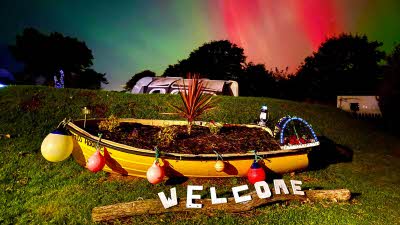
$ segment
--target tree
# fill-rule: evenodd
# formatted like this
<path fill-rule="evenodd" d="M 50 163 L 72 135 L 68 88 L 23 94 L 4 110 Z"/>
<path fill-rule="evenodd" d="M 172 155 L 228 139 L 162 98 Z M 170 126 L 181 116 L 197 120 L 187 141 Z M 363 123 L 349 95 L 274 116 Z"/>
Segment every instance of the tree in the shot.
<path fill-rule="evenodd" d="M 277 89 L 277 82 L 274 78 L 272 73 L 266 69 L 264 64 L 254 64 L 251 62 L 247 64 L 242 75 L 241 75 L 239 79 L 240 87 L 240 91 L 241 95 L 246 96 L 266 96 L 273 97 L 278 94 L 276 93 Z"/>
<path fill-rule="evenodd" d="M 164 72 L 162 75 L 164 77 L 185 77 L 187 73 L 188 74 L 193 72 L 190 72 L 195 70 L 195 69 L 190 67 L 189 62 L 188 64 L 188 59 L 186 59 L 178 61 L 178 64 L 170 65 L 168 67 Z M 201 78 L 205 77 L 199 74 L 199 77 Z"/>
<path fill-rule="evenodd" d="M 145 70 L 132 76 L 130 80 L 126 82 L 125 86 L 123 87 L 123 91 L 128 91 L 130 92 L 135 85 L 141 78 L 146 77 L 154 77 L 157 75 L 152 71 L 149 70 Z"/>
<path fill-rule="evenodd" d="M 271 70 L 272 74 L 272 76 L 275 80 L 276 81 L 275 90 L 276 90 L 273 96 L 270 97 L 272 97 L 288 99 L 294 99 L 294 95 L 295 97 L 297 95 L 296 90 L 296 84 L 294 79 L 296 75 L 290 72 L 289 71 L 289 67 L 286 67 L 284 71 L 283 69 L 279 70 L 276 66 L 275 69 Z"/>
<path fill-rule="evenodd" d="M 400 102 L 400 44 L 397 44 L 391 54 L 386 57 L 386 63 L 384 73 L 384 79 L 380 89 L 379 105 L 385 121 L 388 126 L 393 130 L 397 129 L 397 132 L 400 133 L 398 129 L 400 125 L 400 122 L 398 118 L 398 106 Z"/>
<path fill-rule="evenodd" d="M 307 57 L 304 62 L 299 68 L 296 79 L 299 94 L 304 94 L 302 96 L 319 100 L 336 100 L 336 95 L 358 95 L 371 94 L 376 92 L 377 84 L 382 73 L 382 66 L 379 64 L 384 58 L 386 54 L 378 49 L 383 44 L 377 41 L 369 42 L 366 36 L 353 35 L 349 34 L 342 34 L 337 37 L 333 37 L 322 43 L 317 52 L 314 52 L 312 56 Z"/>
<path fill-rule="evenodd" d="M 98 73 L 91 69 L 93 57 L 91 50 L 82 42 L 75 38 L 68 37 L 56 32 L 46 35 L 33 28 L 28 28 L 23 31 L 22 35 L 17 35 L 16 40 L 16 44 L 9 46 L 12 54 L 16 60 L 24 63 L 24 69 L 22 79 L 22 83 L 35 84 L 38 79 L 42 79 L 45 85 L 53 85 L 54 81 L 53 77 L 59 74 L 60 69 L 64 71 L 66 87 L 78 87 L 83 88 L 96 86 L 100 88 L 102 83 L 108 84 L 105 74 Z M 83 80 L 88 82 L 86 87 L 86 83 L 75 82 L 72 80 Z M 78 78 L 80 76 L 88 76 L 90 77 Z"/>
<path fill-rule="evenodd" d="M 108 84 L 108 82 L 106 78 L 105 79 L 105 74 L 96 72 L 95 70 L 89 68 L 82 71 L 79 75 L 77 74 L 73 74 L 71 75 L 71 79 L 67 79 L 65 86 L 70 87 L 85 89 L 101 89 L 101 84 Z"/>
<path fill-rule="evenodd" d="M 227 40 L 222 40 L 218 41 L 214 41 L 206 43 L 197 49 L 191 52 L 188 58 L 181 61 L 177 64 L 168 67 L 162 76 L 180 76 L 190 72 L 197 73 L 202 77 L 217 80 L 238 80 L 240 75 L 243 71 L 243 67 L 246 58 L 243 49 L 232 43 Z"/>

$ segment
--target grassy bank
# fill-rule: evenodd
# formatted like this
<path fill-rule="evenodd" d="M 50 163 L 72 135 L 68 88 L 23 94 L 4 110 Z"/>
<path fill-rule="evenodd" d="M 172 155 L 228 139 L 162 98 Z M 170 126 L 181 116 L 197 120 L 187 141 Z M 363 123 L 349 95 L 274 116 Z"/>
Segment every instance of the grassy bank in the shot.
<path fill-rule="evenodd" d="M 39 87 L 19 86 L 0 89 L 0 134 L 12 134 L 10 139 L 0 138 L 0 191 L 0 223 L 5 224 L 48 223 L 91 224 L 90 210 L 96 206 L 149 198 L 158 198 L 157 193 L 161 191 L 167 192 L 172 187 L 164 184 L 152 186 L 144 179 L 115 177 L 103 172 L 94 174 L 76 164 L 72 158 L 60 163 L 49 163 L 40 155 L 40 145 L 43 139 L 64 118 L 82 118 L 81 109 L 86 106 L 93 110 L 90 117 L 106 117 L 112 114 L 122 117 L 157 119 L 176 119 L 176 117 L 159 113 L 171 112 L 167 102 L 174 103 L 180 101 L 177 95 L 135 95 L 104 91 L 96 91 Z M 352 162 L 331 164 L 325 168 L 296 174 L 294 178 L 303 180 L 303 188 L 349 188 L 356 196 L 350 203 L 276 204 L 238 215 L 225 214 L 216 212 L 215 217 L 207 217 L 193 213 L 169 214 L 158 216 L 130 218 L 119 222 L 149 223 L 214 224 L 261 223 L 291 224 L 392 224 L 399 223 L 398 213 L 400 209 L 399 179 L 400 169 L 399 161 L 400 153 L 400 146 L 397 139 L 375 128 L 366 122 L 352 119 L 349 115 L 331 107 L 266 98 L 228 97 L 218 97 L 220 102 L 217 108 L 204 116 L 203 121 L 213 120 L 229 123 L 251 123 L 258 117 L 260 106 L 266 104 L 270 107 L 271 120 L 275 122 L 284 115 L 296 115 L 303 118 L 312 124 L 317 134 L 326 138 L 351 150 L 354 154 Z M 218 193 L 223 196 L 234 186 L 247 183 L 244 178 L 219 180 L 189 179 L 188 184 L 203 184 L 205 188 L 218 185 Z M 176 185 L 179 197 L 186 196 L 186 182 L 185 185 Z M 203 191 L 202 196 L 207 197 L 209 191 Z M 285 179 L 290 179 L 289 175 L 285 175 Z"/>

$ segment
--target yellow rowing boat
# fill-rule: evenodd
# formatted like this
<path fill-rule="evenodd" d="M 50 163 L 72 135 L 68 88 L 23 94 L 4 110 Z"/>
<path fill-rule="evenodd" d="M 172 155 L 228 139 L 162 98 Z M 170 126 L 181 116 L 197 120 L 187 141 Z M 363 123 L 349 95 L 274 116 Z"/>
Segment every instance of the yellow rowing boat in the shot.
<path fill-rule="evenodd" d="M 73 156 L 80 165 L 85 166 L 88 159 L 96 150 L 96 145 L 98 141 L 99 145 L 107 148 L 107 152 L 105 152 L 106 164 L 103 170 L 116 173 L 141 177 L 146 177 L 146 172 L 153 163 L 155 158 L 155 151 L 148 149 L 141 149 L 103 139 L 99 140 L 99 138 L 82 129 L 83 125 L 83 120 L 79 120 L 67 123 L 66 127 L 72 134 L 74 138 Z M 226 168 L 221 172 L 217 172 L 214 167 L 216 160 L 216 154 L 196 154 L 161 153 L 162 164 L 168 177 L 182 176 L 189 177 L 239 177 L 246 176 L 249 169 L 254 160 L 254 153 L 238 154 L 222 154 Z M 260 162 L 263 166 L 266 172 L 281 174 L 294 171 L 307 169 L 308 163 L 308 153 L 311 148 L 318 145 L 320 143 L 311 143 L 313 144 L 303 145 L 298 148 L 292 149 L 279 149 L 272 151 L 256 153 L 263 158 Z M 185 125 L 187 121 L 159 120 L 131 119 L 121 119 L 120 122 L 133 123 L 140 123 L 144 125 L 162 126 L 177 125 Z M 101 120 L 88 120 L 86 124 L 97 123 Z M 272 135 L 271 129 L 263 127 L 264 130 Z M 199 125 L 205 125 L 205 122 L 195 122 Z M 237 125 L 242 126 L 256 127 L 254 125 Z"/>

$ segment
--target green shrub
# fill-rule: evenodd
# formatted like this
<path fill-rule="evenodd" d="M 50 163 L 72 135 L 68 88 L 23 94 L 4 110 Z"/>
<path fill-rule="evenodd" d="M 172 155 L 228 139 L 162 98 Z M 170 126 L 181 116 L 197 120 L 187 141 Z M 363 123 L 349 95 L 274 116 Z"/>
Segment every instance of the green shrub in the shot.
<path fill-rule="evenodd" d="M 211 134 L 215 135 L 219 134 L 220 131 L 223 126 L 223 125 L 219 123 L 215 123 L 214 121 L 210 121 L 207 125 L 207 126 L 209 129 Z"/>
<path fill-rule="evenodd" d="M 178 134 L 179 128 L 176 126 L 167 126 L 165 127 L 164 127 L 159 131 L 157 135 L 156 140 L 159 146 L 169 146 L 174 141 Z"/>
<path fill-rule="evenodd" d="M 112 114 L 111 116 L 104 120 L 99 123 L 98 126 L 100 130 L 106 130 L 110 132 L 114 132 L 119 127 L 120 123 L 118 118 Z"/>

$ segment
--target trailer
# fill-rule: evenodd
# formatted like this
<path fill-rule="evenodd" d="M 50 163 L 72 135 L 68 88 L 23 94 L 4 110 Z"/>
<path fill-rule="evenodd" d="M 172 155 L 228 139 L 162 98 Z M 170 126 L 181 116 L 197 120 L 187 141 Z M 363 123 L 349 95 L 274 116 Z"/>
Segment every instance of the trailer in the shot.
<path fill-rule="evenodd" d="M 155 93 L 160 94 L 178 94 L 181 89 L 188 85 L 191 79 L 185 79 L 181 77 L 142 77 L 136 84 L 132 89 L 131 94 L 142 94 L 146 93 L 151 94 Z M 238 84 L 236 81 L 228 80 L 220 80 L 200 79 L 203 83 L 205 88 L 204 92 L 215 95 L 222 95 L 237 96 L 239 95 Z"/>

